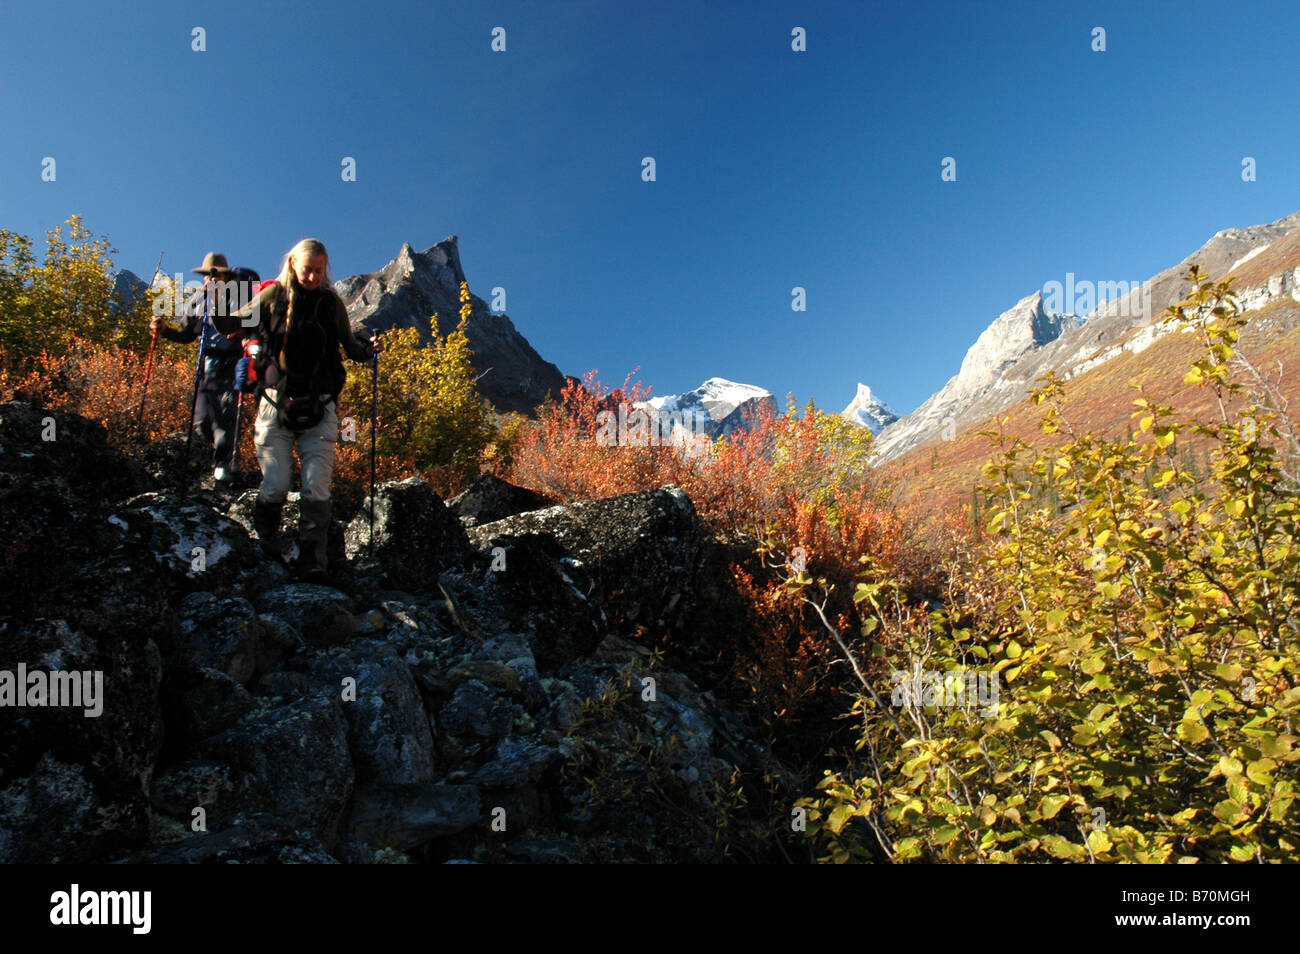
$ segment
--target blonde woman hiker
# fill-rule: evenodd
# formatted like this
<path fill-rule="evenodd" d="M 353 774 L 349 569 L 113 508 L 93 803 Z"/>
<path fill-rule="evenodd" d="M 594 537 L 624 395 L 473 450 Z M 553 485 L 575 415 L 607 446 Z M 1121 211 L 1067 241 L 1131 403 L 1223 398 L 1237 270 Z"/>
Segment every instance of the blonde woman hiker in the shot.
<path fill-rule="evenodd" d="M 339 348 L 357 363 L 367 361 L 384 350 L 382 339 L 374 335 L 367 340 L 352 331 L 344 304 L 330 286 L 328 253 L 320 241 L 308 238 L 297 242 L 285 257 L 277 279 L 263 287 L 254 299 L 233 315 L 247 336 L 261 342 L 254 368 L 260 400 L 255 423 L 255 449 L 263 477 L 254 511 L 254 526 L 264 553 L 273 560 L 283 559 L 277 540 L 282 510 L 292 480 L 293 452 L 296 445 L 301 465 L 300 554 L 295 568 L 300 579 L 318 581 L 328 578 L 327 534 L 330 520 L 330 495 L 335 449 L 339 431 L 336 403 L 347 379 Z"/>

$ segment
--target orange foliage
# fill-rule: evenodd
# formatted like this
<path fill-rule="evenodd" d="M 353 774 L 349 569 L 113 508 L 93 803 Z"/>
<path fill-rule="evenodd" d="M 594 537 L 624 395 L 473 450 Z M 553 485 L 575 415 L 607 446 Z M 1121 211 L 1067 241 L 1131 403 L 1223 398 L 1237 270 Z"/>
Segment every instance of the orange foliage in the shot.
<path fill-rule="evenodd" d="M 106 429 L 109 442 L 124 450 L 133 449 L 185 428 L 191 402 L 194 376 L 193 357 L 187 361 L 183 349 L 159 341 L 147 391 L 144 387 L 146 356 L 120 347 L 88 344 L 74 338 L 68 350 L 60 354 L 40 353 L 26 373 L 0 367 L 0 395 L 7 399 L 21 393 L 52 409 L 71 412 L 101 423 Z"/>

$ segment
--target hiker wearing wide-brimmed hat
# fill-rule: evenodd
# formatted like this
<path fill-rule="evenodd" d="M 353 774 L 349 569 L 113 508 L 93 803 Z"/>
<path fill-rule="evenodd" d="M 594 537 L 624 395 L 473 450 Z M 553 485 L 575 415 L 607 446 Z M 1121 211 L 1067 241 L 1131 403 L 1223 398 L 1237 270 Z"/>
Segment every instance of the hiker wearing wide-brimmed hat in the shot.
<path fill-rule="evenodd" d="M 238 401 L 234 378 L 236 365 L 242 354 L 241 336 L 221 334 L 211 320 L 212 316 L 232 314 L 243 303 L 231 280 L 232 272 L 225 255 L 208 251 L 201 265 L 190 271 L 203 275 L 203 286 L 186 300 L 183 325 L 179 329 L 168 328 L 163 316 L 154 316 L 150 327 L 172 342 L 189 343 L 202 337 L 200 349 L 201 362 L 196 371 L 196 384 L 193 402 L 193 426 L 213 448 L 214 481 L 218 487 L 224 486 L 234 468 L 234 439 Z"/>
<path fill-rule="evenodd" d="M 219 253 L 210 252 L 205 255 L 202 265 L 191 270 L 194 273 L 214 278 L 229 274 L 231 270 L 225 256 Z"/>

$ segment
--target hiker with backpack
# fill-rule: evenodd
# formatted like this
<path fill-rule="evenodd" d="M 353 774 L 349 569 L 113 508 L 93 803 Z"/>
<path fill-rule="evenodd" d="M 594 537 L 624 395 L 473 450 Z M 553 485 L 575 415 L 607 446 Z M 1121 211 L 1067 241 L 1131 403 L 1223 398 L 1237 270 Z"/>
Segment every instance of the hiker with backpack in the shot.
<path fill-rule="evenodd" d="M 298 572 L 301 579 L 324 580 L 328 566 L 327 539 L 330 516 L 330 491 L 338 429 L 336 403 L 346 381 L 340 348 L 355 362 L 368 361 L 384 349 L 378 335 L 366 339 L 352 331 L 343 302 L 332 289 L 328 273 L 328 252 L 317 239 L 302 239 L 287 253 L 277 279 L 266 283 L 251 302 L 223 326 L 241 325 L 247 338 L 259 342 L 258 355 L 250 361 L 259 399 L 255 428 L 255 448 L 264 475 L 254 510 L 254 527 L 266 556 L 279 561 L 283 558 L 277 541 L 283 506 L 291 484 L 295 445 L 301 464 L 301 487 Z"/>
<path fill-rule="evenodd" d="M 190 434 L 195 428 L 213 449 L 212 458 L 214 485 L 219 489 L 225 487 L 235 467 L 237 414 L 238 401 L 234 381 L 235 369 L 243 350 L 239 340 L 239 328 L 230 336 L 216 329 L 215 318 L 229 316 L 241 305 L 235 273 L 229 268 L 226 257 L 220 253 L 208 252 L 200 266 L 191 270 L 203 276 L 203 286 L 186 300 L 183 325 L 177 329 L 167 327 L 165 317 L 154 315 L 149 328 L 169 341 L 188 343 L 200 339 L 200 360 L 197 368 Z"/>

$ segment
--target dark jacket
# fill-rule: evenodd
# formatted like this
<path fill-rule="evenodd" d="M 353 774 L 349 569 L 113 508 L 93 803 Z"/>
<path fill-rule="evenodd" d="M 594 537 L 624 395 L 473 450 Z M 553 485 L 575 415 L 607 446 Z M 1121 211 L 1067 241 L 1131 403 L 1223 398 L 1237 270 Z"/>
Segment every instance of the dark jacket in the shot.
<path fill-rule="evenodd" d="M 215 326 L 220 316 L 216 312 L 224 311 L 228 314 L 236 309 L 237 303 L 233 297 L 229 298 L 226 309 L 218 309 L 216 301 L 199 289 L 185 303 L 184 319 L 180 328 L 162 327 L 161 336 L 168 340 L 181 343 L 191 343 L 204 334 L 202 388 L 206 391 L 218 391 L 233 390 L 235 366 L 242 354 L 242 343 L 237 329 L 233 336 L 224 333 Z M 214 313 L 207 320 L 205 332 L 204 312 L 209 306 Z"/>
<path fill-rule="evenodd" d="M 218 319 L 219 331 L 241 327 L 246 337 L 258 337 L 263 343 L 262 357 L 257 366 L 262 388 L 326 395 L 336 399 L 345 384 L 346 377 L 339 350 L 341 346 L 355 362 L 370 360 L 373 351 L 366 337 L 352 331 L 343 302 L 332 289 L 325 287 L 312 291 L 300 289 L 292 328 L 287 323 L 288 296 L 277 283 L 265 287 L 254 300 L 227 319 Z M 243 324 L 257 314 L 256 331 Z"/>

